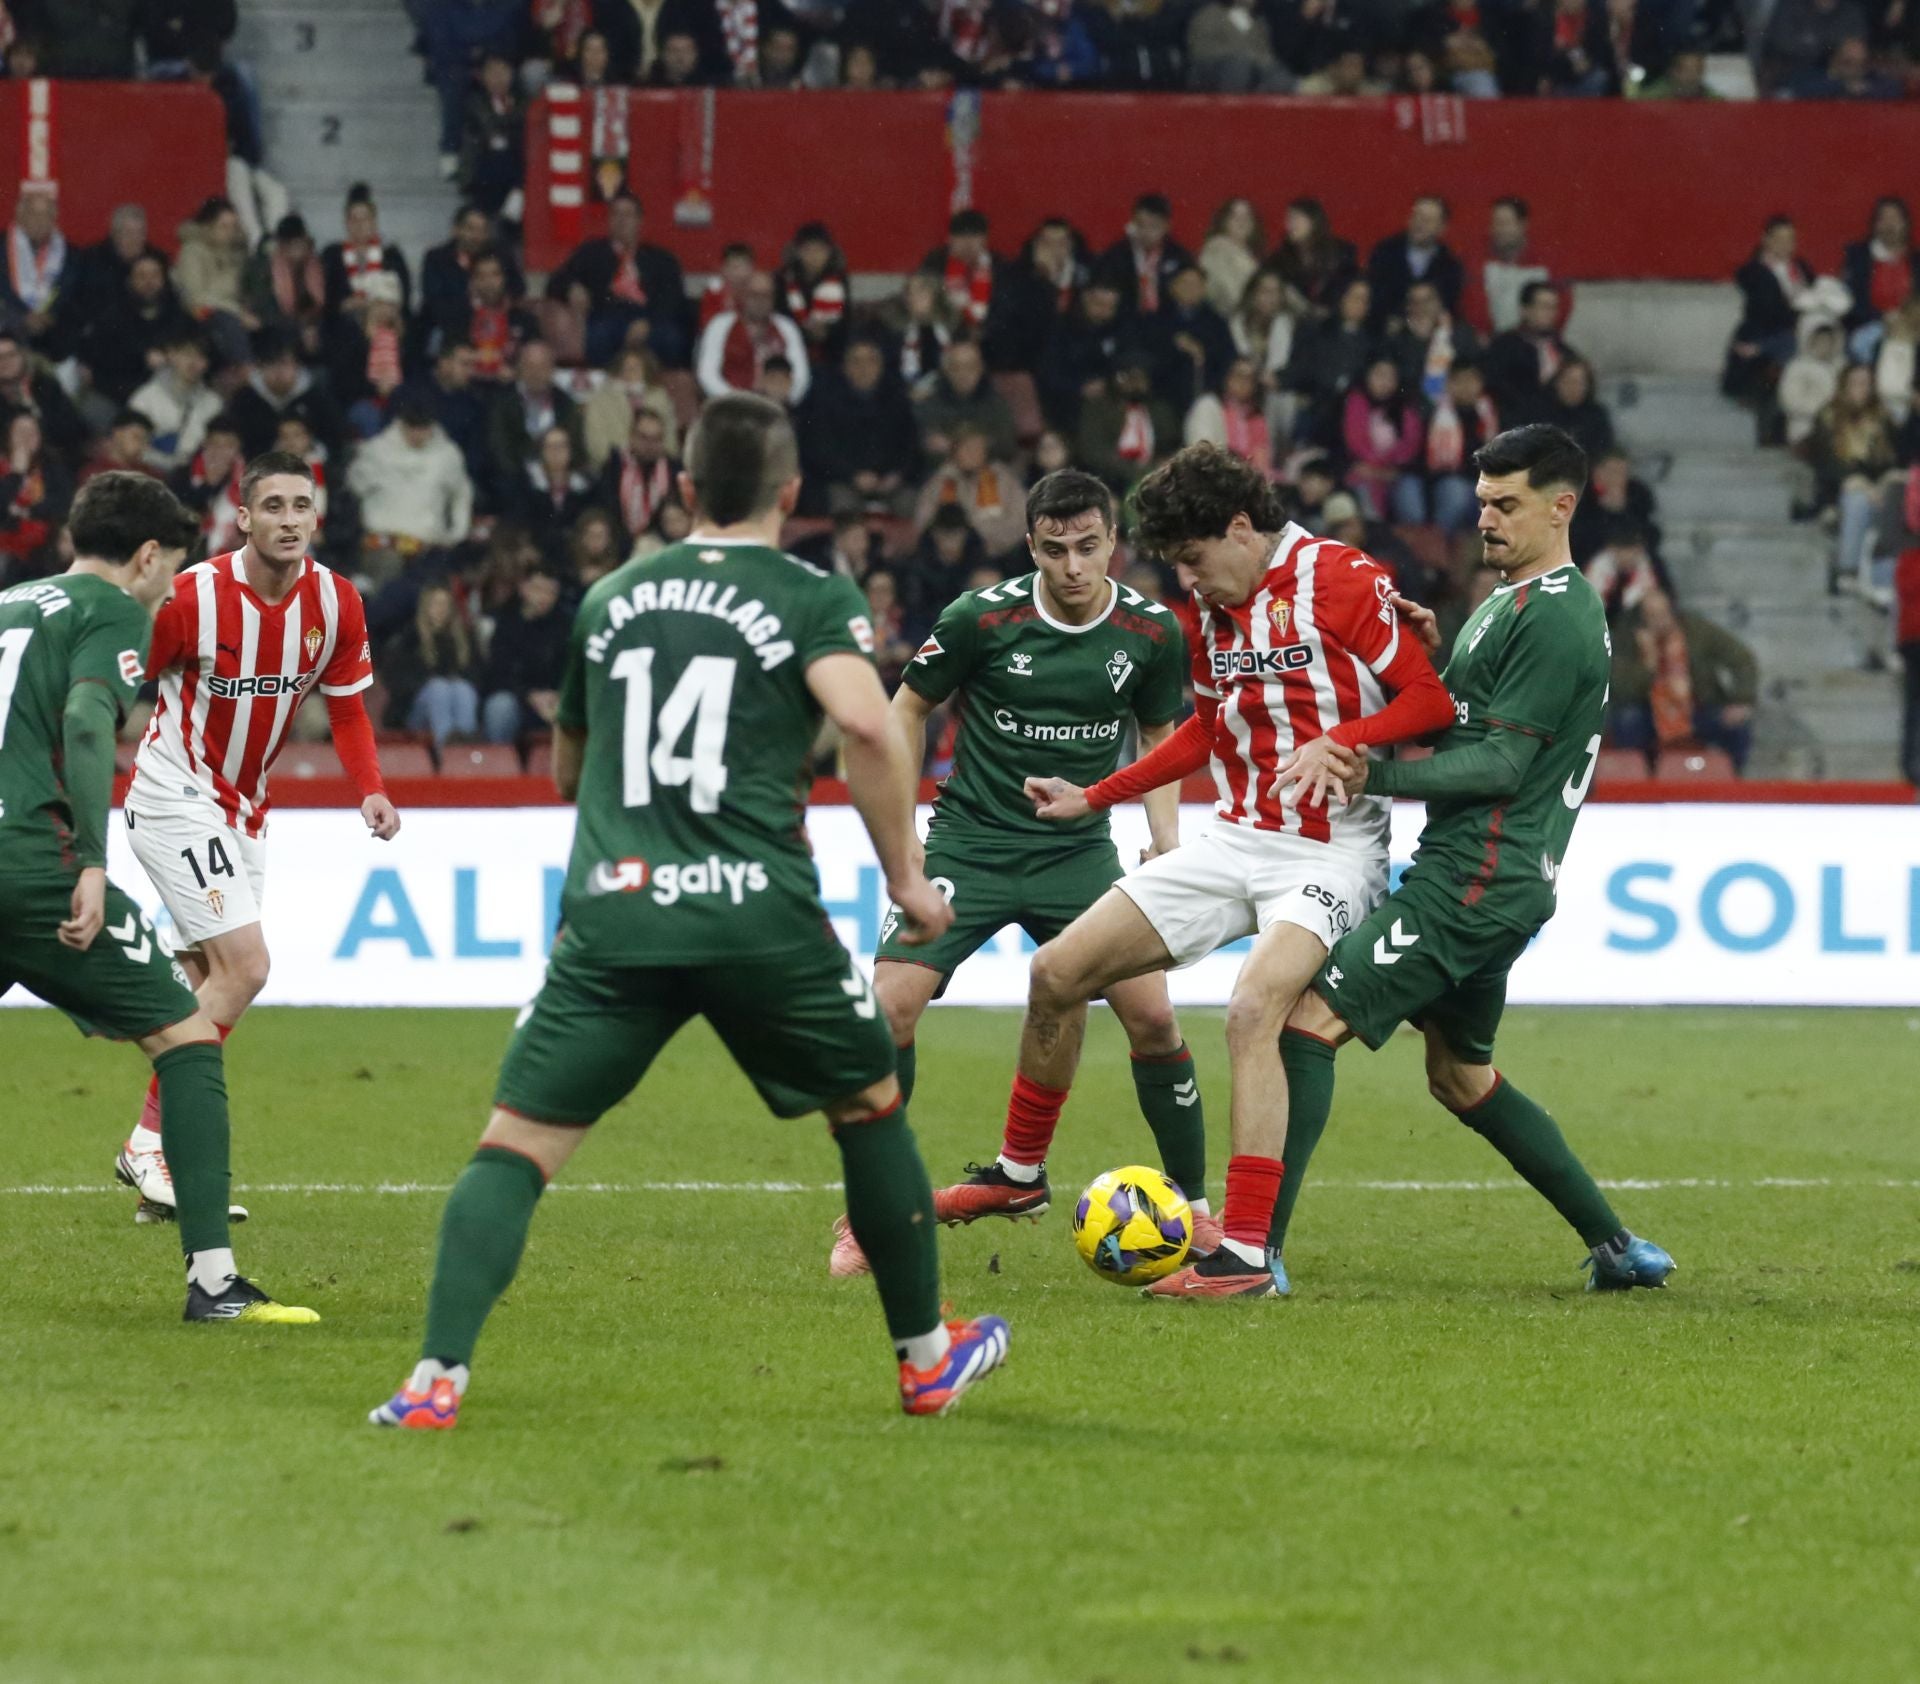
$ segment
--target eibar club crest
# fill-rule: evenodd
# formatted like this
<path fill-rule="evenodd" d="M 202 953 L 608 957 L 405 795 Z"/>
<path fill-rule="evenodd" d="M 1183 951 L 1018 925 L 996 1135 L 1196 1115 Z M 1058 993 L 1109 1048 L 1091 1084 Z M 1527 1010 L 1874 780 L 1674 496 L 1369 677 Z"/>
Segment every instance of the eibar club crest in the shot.
<path fill-rule="evenodd" d="M 1134 664 L 1127 652 L 1121 650 L 1115 652 L 1106 665 L 1106 670 L 1116 694 L 1121 690 L 1132 673 Z"/>
<path fill-rule="evenodd" d="M 309 628 L 304 635 L 304 642 L 307 659 L 312 661 L 317 659 L 324 640 L 324 633 L 321 627 L 315 626 Z"/>
<path fill-rule="evenodd" d="M 1273 632 L 1276 637 L 1283 638 L 1287 637 L 1292 618 L 1292 605 L 1289 599 L 1274 598 L 1270 603 L 1268 613 Z"/>

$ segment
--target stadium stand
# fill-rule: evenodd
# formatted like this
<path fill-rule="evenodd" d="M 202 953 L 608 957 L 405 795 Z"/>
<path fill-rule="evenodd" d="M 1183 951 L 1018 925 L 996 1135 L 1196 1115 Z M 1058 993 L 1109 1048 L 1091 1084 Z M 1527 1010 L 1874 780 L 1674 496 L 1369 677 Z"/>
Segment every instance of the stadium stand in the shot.
<path fill-rule="evenodd" d="M 685 532 L 673 474 L 702 392 L 751 387 L 792 403 L 812 478 L 794 545 L 870 585 L 897 642 L 911 647 L 952 593 L 1020 566 L 1020 497 L 1033 476 L 1072 460 L 1124 487 L 1186 439 L 1206 436 L 1261 462 L 1304 523 L 1371 548 L 1455 625 L 1489 584 L 1474 562 L 1467 456 L 1497 425 L 1551 418 L 1590 445 L 1597 471 L 1575 548 L 1615 611 L 1621 703 L 1605 774 L 1876 778 L 1903 767 L 1895 561 L 1913 537 L 1920 267 L 1904 205 L 1857 189 L 1790 204 L 1757 209 L 1665 171 L 1676 138 L 1703 123 L 1755 162 L 1817 155 L 1827 100 L 1876 100 L 1911 74 L 1904 8 L 1864 19 L 1871 63 L 1859 65 L 1850 8 L 1777 6 L 1755 41 L 1729 3 L 1364 8 L 1056 0 L 690 0 L 655 9 L 617 0 L 242 0 L 237 8 L 149 5 L 126 40 L 73 40 L 66 6 L 0 0 L 0 120 L 27 138 L 22 180 L 0 184 L 9 262 L 0 302 L 0 580 L 52 571 L 71 489 L 103 465 L 144 465 L 201 508 L 209 549 L 230 548 L 240 458 L 278 442 L 315 462 L 328 501 L 321 555 L 362 582 L 381 669 L 377 719 L 414 764 L 486 777 L 546 766 L 548 577 L 564 611 L 594 577 Z M 136 157 L 80 160 L 76 124 L 97 84 L 42 77 L 129 77 L 209 131 L 164 178 Z M 1584 211 L 1577 180 L 1599 143 L 1623 183 L 1659 181 L 1672 202 L 1656 240 Z M 1323 198 L 1240 197 L 1245 156 L 1320 155 Z M 783 134 L 830 135 L 827 100 L 873 176 L 855 193 Z M 1098 181 L 1024 166 L 1057 148 L 1069 110 L 1075 145 L 1103 159 Z M 1636 102 L 1602 121 L 1536 97 Z M 1848 110 L 1886 147 L 1900 113 Z M 329 777 L 326 746 L 302 745 L 297 777 Z M 1233 148 L 1194 143 L 1209 122 L 1234 125 Z"/>

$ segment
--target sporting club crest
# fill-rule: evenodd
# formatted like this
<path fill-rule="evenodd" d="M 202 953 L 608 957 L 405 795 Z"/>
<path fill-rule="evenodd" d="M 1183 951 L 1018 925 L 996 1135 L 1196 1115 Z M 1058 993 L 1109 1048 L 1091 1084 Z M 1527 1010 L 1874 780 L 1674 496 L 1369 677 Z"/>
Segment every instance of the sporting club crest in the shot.
<path fill-rule="evenodd" d="M 319 626 L 308 628 L 304 635 L 304 643 L 307 659 L 312 662 L 317 659 L 324 640 L 324 632 Z"/>
<path fill-rule="evenodd" d="M 1290 600 L 1275 598 L 1270 602 L 1268 613 L 1274 636 L 1282 638 L 1287 637 L 1292 618 L 1292 605 Z"/>
<path fill-rule="evenodd" d="M 219 918 L 223 916 L 224 904 L 224 896 L 223 891 L 216 889 L 209 889 L 206 896 L 209 907 L 214 917 Z"/>

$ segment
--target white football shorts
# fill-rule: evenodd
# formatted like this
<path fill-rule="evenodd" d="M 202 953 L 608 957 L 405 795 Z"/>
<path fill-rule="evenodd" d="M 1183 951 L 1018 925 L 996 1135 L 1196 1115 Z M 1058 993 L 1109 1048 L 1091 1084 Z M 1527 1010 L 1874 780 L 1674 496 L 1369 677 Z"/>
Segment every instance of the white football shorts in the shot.
<path fill-rule="evenodd" d="M 225 934 L 261 920 L 265 881 L 265 839 L 247 836 L 225 824 L 217 808 L 209 803 L 203 813 L 170 809 L 154 813 L 125 811 L 131 848 L 173 917 L 175 949 L 195 947 L 208 938 Z"/>
<path fill-rule="evenodd" d="M 1172 852 L 1135 869 L 1114 885 L 1137 905 L 1171 953 L 1176 966 L 1190 965 L 1225 945 L 1284 921 L 1308 930 L 1328 948 L 1366 918 L 1385 896 L 1389 863 L 1385 847 L 1363 850 L 1217 821 Z"/>

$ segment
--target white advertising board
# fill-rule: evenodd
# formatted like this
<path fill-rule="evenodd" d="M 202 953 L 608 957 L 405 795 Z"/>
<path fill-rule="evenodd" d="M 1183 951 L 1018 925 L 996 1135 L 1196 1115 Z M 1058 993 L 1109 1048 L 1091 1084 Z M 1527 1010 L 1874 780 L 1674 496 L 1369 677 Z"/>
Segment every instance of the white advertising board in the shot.
<path fill-rule="evenodd" d="M 1673 805 L 1594 805 L 1583 814 L 1561 879 L 1560 911 L 1513 973 L 1516 1003 L 1744 1003 L 1920 1006 L 1920 811 L 1910 807 Z M 274 966 L 263 1004 L 519 1006 L 536 990 L 556 914 L 574 816 L 568 808 L 411 810 L 394 844 L 373 842 L 351 811 L 282 810 L 271 822 L 265 920 Z M 885 911 L 879 871 L 853 810 L 821 806 L 807 816 L 828 909 L 842 940 L 869 962 Z M 946 997 L 951 1003 L 1009 1005 L 1023 1002 L 1028 941 L 1010 928 L 957 973 Z M 1241 960 L 1231 949 L 1174 975 L 1174 997 L 1183 1004 L 1223 1003 Z M 166 914 L 130 852 L 118 814 L 114 817 L 111 874 L 167 930 Z M 1395 808 L 1395 865 L 1409 861 L 1422 815 L 1417 805 Z M 1114 816 L 1123 859 L 1136 858 L 1145 832 L 1137 805 Z M 1206 807 L 1182 811 L 1188 831 L 1210 822 Z"/>

